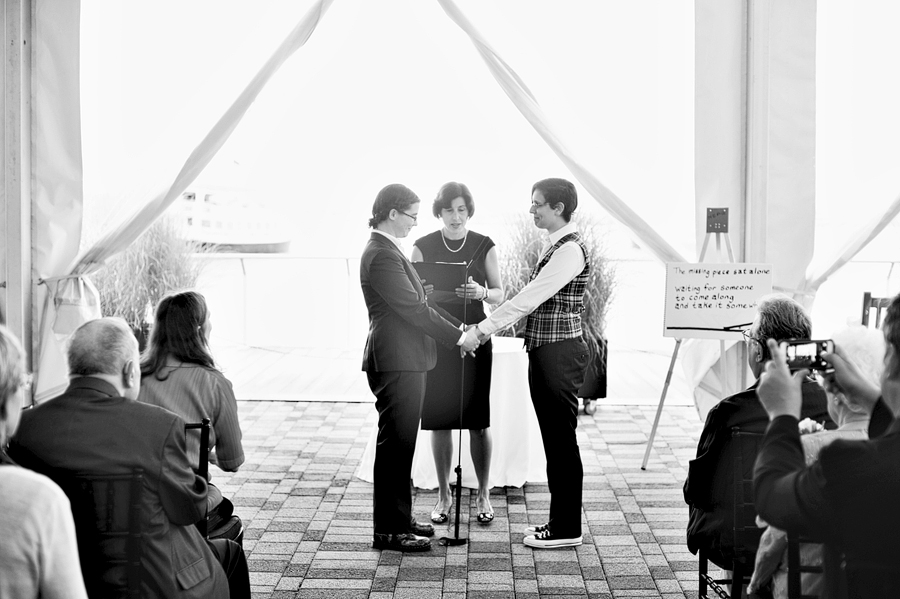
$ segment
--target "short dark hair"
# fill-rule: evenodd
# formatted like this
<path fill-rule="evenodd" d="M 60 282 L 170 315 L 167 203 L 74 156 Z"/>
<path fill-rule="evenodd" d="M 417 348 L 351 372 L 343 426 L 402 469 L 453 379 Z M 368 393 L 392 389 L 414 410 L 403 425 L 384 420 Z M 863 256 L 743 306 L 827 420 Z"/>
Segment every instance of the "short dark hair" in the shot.
<path fill-rule="evenodd" d="M 893 376 L 900 376 L 900 292 L 893 297 L 887 309 L 883 323 L 882 328 L 885 337 L 885 341 L 893 347 L 893 364 L 887 364 L 886 367 L 893 369 L 888 373 Z"/>
<path fill-rule="evenodd" d="M 380 223 L 388 219 L 391 210 L 405 211 L 413 204 L 420 202 L 420 200 L 414 192 L 402 184 L 389 184 L 380 190 L 373 204 L 372 211 L 372 216 L 369 220 L 369 227 L 375 227 Z"/>
<path fill-rule="evenodd" d="M 209 317 L 208 307 L 203 295 L 195 291 L 187 290 L 172 293 L 164 297 L 157 306 L 149 343 L 141 360 L 142 376 L 156 374 L 165 365 L 167 356 L 171 354 L 176 359 L 186 363 L 198 364 L 212 369 L 216 366 L 208 347 L 208 341 L 205 337 L 203 327 Z"/>
<path fill-rule="evenodd" d="M 432 205 L 432 212 L 435 217 L 440 217 L 442 210 L 451 208 L 452 201 L 457 198 L 462 197 L 464 201 L 469 217 L 473 216 L 475 211 L 475 207 L 472 195 L 466 185 L 458 182 L 449 182 L 442 185 Z"/>
<path fill-rule="evenodd" d="M 802 339 L 807 339 L 811 337 L 812 324 L 809 316 L 799 302 L 783 294 L 770 294 L 761 298 L 758 305 L 759 325 L 756 334 L 758 338 L 763 360 L 771 359 L 767 345 L 767 339 L 784 340 L 793 338 Z"/>
<path fill-rule="evenodd" d="M 574 184 L 567 180 L 560 178 L 547 178 L 535 183 L 532 188 L 532 196 L 535 190 L 540 190 L 547 203 L 553 208 L 560 202 L 564 205 L 562 216 L 566 222 L 569 222 L 578 205 L 577 192 Z"/>
<path fill-rule="evenodd" d="M 98 374 L 116 375 L 122 372 L 123 367 L 127 361 L 131 360 L 136 352 L 137 340 L 125 321 L 117 317 L 107 317 L 90 321 L 80 326 L 72 336 L 67 353 L 70 376 L 88 376 Z"/>

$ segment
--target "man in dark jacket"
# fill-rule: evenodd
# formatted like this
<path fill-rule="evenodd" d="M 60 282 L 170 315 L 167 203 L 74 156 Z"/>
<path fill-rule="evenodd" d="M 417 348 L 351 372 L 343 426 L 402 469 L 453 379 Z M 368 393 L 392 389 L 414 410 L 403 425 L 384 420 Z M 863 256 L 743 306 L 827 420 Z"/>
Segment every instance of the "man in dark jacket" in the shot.
<path fill-rule="evenodd" d="M 136 468 L 143 468 L 144 486 L 142 497 L 142 598 L 191 599 L 250 597 L 249 578 L 246 561 L 240 546 L 230 540 L 205 541 L 193 524 L 205 515 L 207 482 L 193 472 L 186 451 L 184 420 L 169 411 L 137 401 L 141 381 L 137 340 L 123 319 L 103 318 L 83 324 L 73 335 L 68 352 L 70 383 L 65 393 L 23 413 L 19 429 L 10 444 L 9 455 L 21 465 L 47 475 L 104 474 L 128 474 Z M 90 594 L 100 596 L 105 594 L 100 580 L 84 580 Z"/>
<path fill-rule="evenodd" d="M 900 511 L 896 508 L 900 493 L 900 297 L 899 293 L 889 304 L 883 327 L 886 342 L 885 365 L 879 390 L 843 358 L 840 347 L 825 358 L 835 369 L 825 382 L 853 399 L 854 403 L 870 407 L 869 440 L 838 440 L 822 450 L 816 464 L 806 467 L 797 425 L 802 372 L 791 375 L 785 363 L 784 350 L 772 340 L 767 341 L 773 358 L 766 366 L 758 390 L 759 397 L 771 420 L 758 455 L 754 474 L 755 504 L 762 518 L 774 526 L 824 541 L 825 597 L 900 598 Z"/>
<path fill-rule="evenodd" d="M 749 389 L 724 399 L 709 411 L 698 445 L 697 457 L 690 462 L 688 477 L 684 485 L 684 498 L 690 509 L 687 537 L 688 548 L 693 553 L 704 547 L 711 561 L 722 568 L 731 569 L 734 552 L 734 482 L 733 468 L 735 452 L 731 429 L 736 427 L 745 432 L 764 433 L 769 419 L 756 394 L 756 382 Z M 770 295 L 760 299 L 755 319 L 745 338 L 748 344 L 748 362 L 754 377 L 759 378 L 769 354 L 765 339 L 809 338 L 811 334 L 811 320 L 799 303 L 783 295 Z M 827 399 L 823 389 L 814 380 L 806 380 L 802 386 L 802 417 L 832 424 L 827 408 Z M 749 456 L 748 465 L 752 464 L 753 456 Z"/>

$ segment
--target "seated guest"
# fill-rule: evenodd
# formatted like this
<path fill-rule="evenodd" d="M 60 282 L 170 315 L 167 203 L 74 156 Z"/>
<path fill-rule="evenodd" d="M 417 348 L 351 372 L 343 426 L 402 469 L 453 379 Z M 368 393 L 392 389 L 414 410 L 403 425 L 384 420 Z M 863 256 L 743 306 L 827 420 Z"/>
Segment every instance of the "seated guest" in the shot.
<path fill-rule="evenodd" d="M 806 465 L 797 425 L 800 414 L 801 386 L 806 372 L 791 374 L 786 365 L 784 349 L 773 338 L 767 341 L 773 359 L 766 365 L 758 389 L 758 395 L 771 420 L 757 458 L 754 475 L 755 504 L 761 517 L 774 526 L 824 541 L 825 597 L 900 597 L 900 579 L 897 575 L 900 558 L 900 511 L 896 508 L 900 493 L 900 294 L 890 301 L 883 325 L 886 349 L 880 387 L 872 383 L 848 358 L 839 344 L 825 359 L 835 370 L 826 377 L 828 389 L 840 391 L 854 403 L 870 411 L 869 440 L 837 440 L 822 449 L 817 463 Z"/>
<path fill-rule="evenodd" d="M 25 369 L 25 354 L 19 342 L 7 328 L 0 324 L 0 529 L 4 537 L 0 547 L 0 599 L 86 599 L 87 595 L 80 569 L 74 523 L 68 499 L 59 487 L 47 477 L 16 466 L 4 451 L 7 441 L 17 428 L 29 379 Z"/>
<path fill-rule="evenodd" d="M 136 401 L 140 388 L 138 343 L 125 322 L 118 318 L 103 318 L 84 324 L 75 331 L 68 350 L 70 385 L 62 395 L 25 412 L 10 446 L 10 455 L 24 466 L 39 472 L 125 474 L 141 467 L 144 473 L 143 514 L 142 597 L 174 598 L 250 597 L 249 576 L 245 557 L 239 545 L 229 540 L 205 541 L 193 524 L 202 517 L 206 506 L 207 482 L 193 472 L 185 447 L 184 421 L 172 412 Z M 85 580 L 89 590 L 101 581 Z"/>
<path fill-rule="evenodd" d="M 141 384 L 139 401 L 162 407 L 179 415 L 187 422 L 199 422 L 205 417 L 210 417 L 209 462 L 228 472 L 235 472 L 243 462 L 242 435 L 237 412 L 237 404 L 230 381 L 216 368 L 208 343 L 211 326 L 210 315 L 204 296 L 192 290 L 170 294 L 162 299 L 157 308 L 149 343 L 141 361 Z M 232 515 L 233 506 L 214 485 L 209 485 L 210 530 Z M 195 469 L 199 463 L 200 430 L 190 430 L 187 442 L 188 456 Z"/>
<path fill-rule="evenodd" d="M 756 396 L 756 382 L 749 389 L 724 399 L 709 411 L 699 442 L 695 459 L 690 462 L 688 476 L 683 489 L 685 502 L 690 506 L 687 540 L 689 550 L 695 554 L 702 548 L 706 548 L 709 559 L 721 568 L 730 569 L 734 558 L 733 475 L 734 449 L 732 445 L 731 427 L 739 427 L 742 431 L 762 433 L 768 422 L 766 413 Z M 811 338 L 811 321 L 801 305 L 787 296 L 773 294 L 760 299 L 755 317 L 749 332 L 745 336 L 748 346 L 748 363 L 754 377 L 758 378 L 769 355 L 764 339 Z M 803 384 L 802 416 L 833 425 L 828 414 L 825 391 L 811 378 Z"/>
<path fill-rule="evenodd" d="M 823 430 L 801 435 L 801 440 L 807 465 L 815 463 L 822 448 L 839 438 L 850 439 L 866 439 L 869 417 L 868 410 L 838 389 L 827 391 L 829 415 L 839 428 L 832 431 Z M 787 598 L 787 532 L 770 525 L 762 534 L 752 578 L 747 592 L 755 592 L 767 588 L 774 598 Z M 884 338 L 880 331 L 859 326 L 837 331 L 831 338 L 842 350 L 844 355 L 872 384 L 877 384 L 882 373 L 885 348 Z M 820 573 L 802 572 L 801 577 L 801 591 L 803 595 L 821 596 L 824 580 Z M 822 549 L 820 543 L 803 543 L 800 547 L 800 559 L 802 564 L 810 566 L 822 566 Z M 801 434 L 804 432 L 805 421 L 800 423 Z"/>

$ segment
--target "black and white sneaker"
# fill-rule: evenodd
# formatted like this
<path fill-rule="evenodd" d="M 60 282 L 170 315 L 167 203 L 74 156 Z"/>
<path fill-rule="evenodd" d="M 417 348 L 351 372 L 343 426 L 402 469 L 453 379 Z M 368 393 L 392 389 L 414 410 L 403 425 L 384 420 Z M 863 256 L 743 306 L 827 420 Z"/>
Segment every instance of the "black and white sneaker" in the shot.
<path fill-rule="evenodd" d="M 549 529 L 549 524 L 543 524 L 541 525 L 536 525 L 528 526 L 525 530 L 525 535 L 534 535 L 542 532 Z"/>
<path fill-rule="evenodd" d="M 561 548 L 578 546 L 582 544 L 582 536 L 572 537 L 563 537 L 554 534 L 545 526 L 543 530 L 533 535 L 526 536 L 523 541 L 524 545 L 536 548 Z"/>

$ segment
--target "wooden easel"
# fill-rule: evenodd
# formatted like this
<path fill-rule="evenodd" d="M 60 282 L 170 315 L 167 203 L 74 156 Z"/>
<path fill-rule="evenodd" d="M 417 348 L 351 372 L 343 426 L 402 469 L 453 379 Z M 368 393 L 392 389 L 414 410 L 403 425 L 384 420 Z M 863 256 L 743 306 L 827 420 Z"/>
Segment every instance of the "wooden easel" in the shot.
<path fill-rule="evenodd" d="M 706 256 L 711 236 L 715 234 L 716 256 L 722 256 L 722 239 L 724 238 L 729 263 L 735 263 L 732 247 L 728 233 L 728 208 L 707 208 L 707 220 L 706 235 L 698 261 L 702 263 Z M 663 407 L 682 340 L 679 338 L 675 340 L 675 345 L 653 424 L 651 430 L 641 467 L 645 471 L 647 465 Z M 723 338 L 720 342 L 720 378 L 722 382 L 724 396 L 728 396 L 727 367 L 727 358 L 725 348 L 725 342 Z"/>

